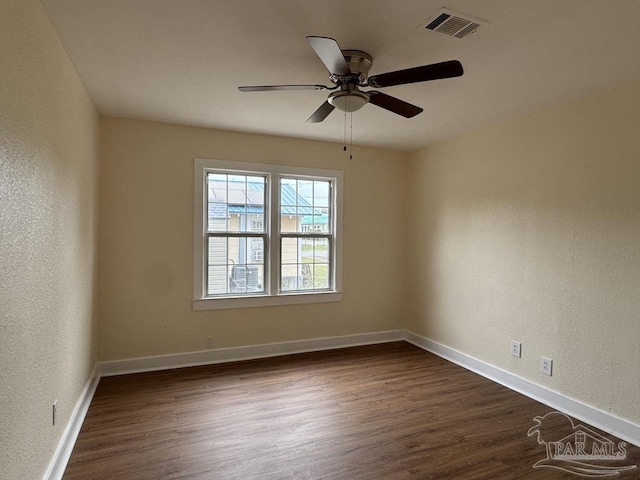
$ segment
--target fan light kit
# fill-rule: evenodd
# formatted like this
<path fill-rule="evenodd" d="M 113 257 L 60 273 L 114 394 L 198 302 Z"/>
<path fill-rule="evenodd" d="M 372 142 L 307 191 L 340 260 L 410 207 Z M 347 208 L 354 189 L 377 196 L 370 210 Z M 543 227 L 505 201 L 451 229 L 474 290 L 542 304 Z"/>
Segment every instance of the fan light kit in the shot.
<path fill-rule="evenodd" d="M 340 91 L 331 93 L 328 98 L 328 102 L 333 106 L 344 112 L 350 113 L 360 109 L 369 102 L 369 98 L 365 93 L 355 90 L 350 91 Z"/>
<path fill-rule="evenodd" d="M 368 53 L 358 50 L 341 50 L 336 40 L 326 37 L 308 36 L 308 42 L 330 73 L 330 80 L 333 86 L 319 85 L 286 85 L 242 86 L 238 89 L 243 92 L 293 90 L 337 90 L 329 94 L 325 102 L 307 119 L 308 124 L 321 122 L 336 108 L 347 113 L 355 112 L 370 103 L 406 118 L 411 118 L 421 113 L 423 109 L 399 99 L 375 90 L 361 91 L 360 87 L 379 88 L 463 76 L 463 69 L 460 61 L 454 60 L 375 75 L 368 78 L 373 59 Z"/>

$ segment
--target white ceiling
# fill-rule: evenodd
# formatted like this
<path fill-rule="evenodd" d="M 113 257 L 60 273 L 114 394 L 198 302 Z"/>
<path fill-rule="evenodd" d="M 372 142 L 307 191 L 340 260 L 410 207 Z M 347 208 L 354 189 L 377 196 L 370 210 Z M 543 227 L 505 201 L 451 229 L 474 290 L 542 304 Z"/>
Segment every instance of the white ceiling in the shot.
<path fill-rule="evenodd" d="M 239 92 L 236 86 L 271 84 L 330 84 L 327 71 L 304 38 L 309 35 L 334 37 L 343 49 L 362 49 L 374 57 L 370 75 L 453 59 L 461 60 L 466 74 L 459 78 L 385 88 L 384 92 L 425 108 L 423 113 L 409 120 L 369 104 L 353 115 L 353 143 L 407 150 L 522 113 L 640 79 L 640 0 L 313 0 L 41 0 L 99 111 L 104 115 L 341 142 L 344 134 L 344 114 L 336 110 L 321 124 L 308 124 L 304 122 L 326 98 L 327 91 Z M 423 29 L 424 21 L 443 6 L 488 21 L 473 36 L 457 39 Z"/>

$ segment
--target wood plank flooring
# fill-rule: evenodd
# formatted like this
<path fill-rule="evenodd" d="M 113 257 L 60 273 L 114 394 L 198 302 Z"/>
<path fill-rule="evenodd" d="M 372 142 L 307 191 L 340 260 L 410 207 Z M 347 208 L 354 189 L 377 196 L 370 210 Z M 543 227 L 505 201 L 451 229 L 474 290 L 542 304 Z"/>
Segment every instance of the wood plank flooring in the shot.
<path fill-rule="evenodd" d="M 267 479 L 416 479 L 574 479 L 585 478 L 550 468 L 532 468 L 537 461 L 546 458 L 545 445 L 526 435 L 535 417 L 550 413 L 552 409 L 404 342 L 393 343 L 242 362 L 105 378 L 101 379 L 65 473 L 64 480 L 113 479 L 141 480 L 152 479 L 262 480 Z M 639 465 L 635 470 L 614 477 L 624 480 L 640 477 L 640 449 L 628 444 L 625 465 Z"/>

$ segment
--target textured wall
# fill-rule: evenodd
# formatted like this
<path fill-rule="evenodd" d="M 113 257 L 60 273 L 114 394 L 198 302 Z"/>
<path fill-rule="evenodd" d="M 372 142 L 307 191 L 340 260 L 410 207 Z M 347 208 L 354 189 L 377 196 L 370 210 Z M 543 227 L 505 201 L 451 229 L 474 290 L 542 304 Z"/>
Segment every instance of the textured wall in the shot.
<path fill-rule="evenodd" d="M 99 336 L 101 361 L 203 350 L 206 336 L 213 335 L 217 347 L 231 347 L 397 329 L 402 305 L 402 270 L 404 193 L 405 153 L 355 147 L 353 160 L 348 160 L 340 145 L 127 120 L 104 118 L 101 122 Z M 344 171 L 344 293 L 342 302 L 334 303 L 193 312 L 193 157 L 335 169 Z"/>
<path fill-rule="evenodd" d="M 92 103 L 52 28 L 40 3 L 35 0 L 0 0 L 0 106 L 0 478 L 13 480 L 41 478 L 95 363 L 94 320 L 97 193 L 98 117 Z M 58 422 L 52 427 L 51 410 L 54 399 L 58 401 Z"/>
<path fill-rule="evenodd" d="M 609 412 L 640 424 L 640 203 L 640 85 L 634 85 L 446 141 L 413 154 L 409 172 L 412 179 L 410 202 L 416 209 L 417 226 L 409 257 L 411 329 L 422 335 Z M 554 375 L 550 378 L 539 372 L 540 357 L 544 355 L 554 360 Z M 522 341 L 522 358 L 518 360 L 509 355 L 511 339 Z"/>

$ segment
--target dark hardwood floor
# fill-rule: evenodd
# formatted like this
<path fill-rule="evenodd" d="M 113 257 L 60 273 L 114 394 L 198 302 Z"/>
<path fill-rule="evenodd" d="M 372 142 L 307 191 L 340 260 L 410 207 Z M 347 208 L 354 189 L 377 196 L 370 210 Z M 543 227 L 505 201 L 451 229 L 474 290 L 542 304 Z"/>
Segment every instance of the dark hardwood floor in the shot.
<path fill-rule="evenodd" d="M 545 446 L 526 434 L 534 424 L 533 417 L 551 413 L 552 409 L 404 342 L 400 342 L 266 359 L 105 378 L 100 381 L 63 479 L 216 479 L 345 479 L 579 479 L 584 477 L 550 468 L 532 468 L 535 463 L 546 458 Z M 624 462 L 602 461 L 602 465 L 639 465 L 635 469 L 612 478 L 627 480 L 640 477 L 640 449 L 629 444 Z M 548 424 L 544 434 L 551 439 L 553 432 Z"/>

